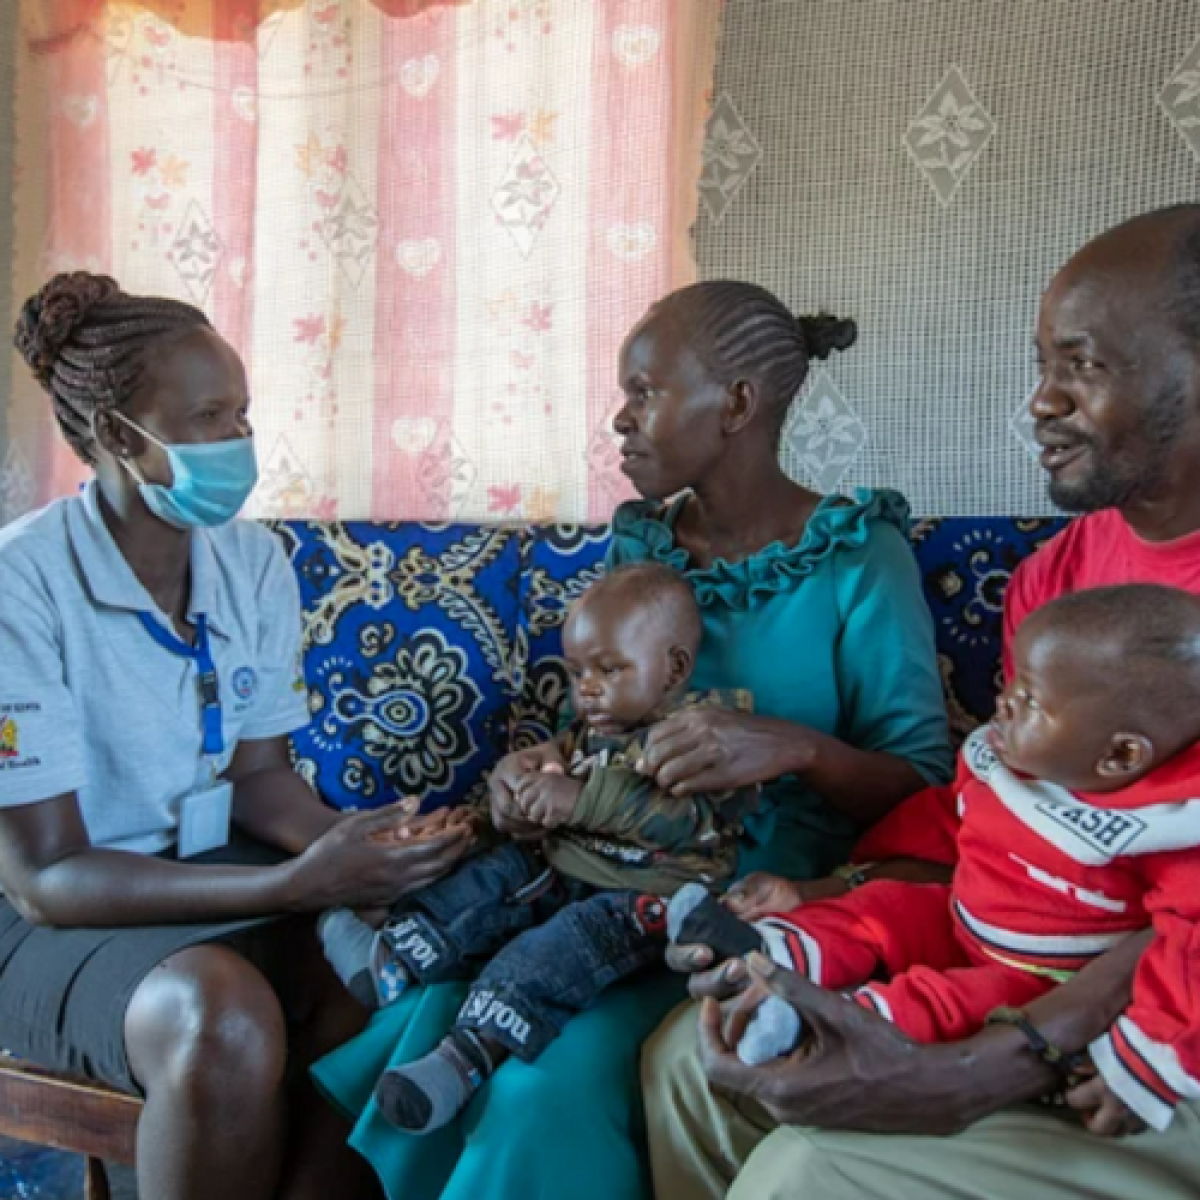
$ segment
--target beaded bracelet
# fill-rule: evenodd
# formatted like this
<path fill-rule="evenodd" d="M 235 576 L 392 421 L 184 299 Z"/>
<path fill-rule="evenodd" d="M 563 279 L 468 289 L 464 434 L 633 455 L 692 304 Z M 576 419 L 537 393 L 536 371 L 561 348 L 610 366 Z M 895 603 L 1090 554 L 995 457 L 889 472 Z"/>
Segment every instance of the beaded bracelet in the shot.
<path fill-rule="evenodd" d="M 1074 1075 L 1089 1064 L 1086 1054 L 1075 1052 L 1067 1052 L 1048 1040 L 1031 1022 L 1024 1011 L 1016 1008 L 1001 1007 L 992 1011 L 986 1018 L 986 1024 L 1007 1024 L 1016 1027 L 1025 1037 L 1032 1051 L 1047 1065 L 1063 1076 Z"/>
<path fill-rule="evenodd" d="M 867 874 L 876 864 L 871 863 L 863 864 L 845 864 L 834 869 L 831 873 L 832 877 L 841 879 L 846 885 L 848 891 L 852 891 L 871 881 Z"/>
<path fill-rule="evenodd" d="M 1006 1024 L 1017 1028 L 1023 1035 L 1034 1054 L 1061 1077 L 1062 1082 L 1059 1088 L 1048 1096 L 1042 1098 L 1042 1102 L 1058 1108 L 1065 1106 L 1065 1092 L 1092 1074 L 1090 1060 L 1085 1052 L 1068 1052 L 1047 1039 L 1033 1024 L 1022 1009 L 1001 1007 L 992 1011 L 986 1018 L 986 1024 Z"/>

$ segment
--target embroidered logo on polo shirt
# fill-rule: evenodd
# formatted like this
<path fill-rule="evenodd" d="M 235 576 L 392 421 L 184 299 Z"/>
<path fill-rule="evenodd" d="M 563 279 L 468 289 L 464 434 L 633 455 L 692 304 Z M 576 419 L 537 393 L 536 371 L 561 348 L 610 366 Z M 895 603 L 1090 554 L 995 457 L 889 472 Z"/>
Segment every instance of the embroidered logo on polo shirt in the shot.
<path fill-rule="evenodd" d="M 0 759 L 13 759 L 19 757 L 19 731 L 16 722 L 10 717 L 2 717 L 0 721 Z"/>
<path fill-rule="evenodd" d="M 248 702 L 253 699 L 257 689 L 258 683 L 256 672 L 251 667 L 242 667 L 233 672 L 232 681 L 233 690 L 238 699 Z"/>
<path fill-rule="evenodd" d="M 22 739 L 21 724 L 17 718 L 25 714 L 32 715 L 41 714 L 42 705 L 35 702 L 0 703 L 0 769 L 5 771 L 36 768 L 42 766 L 41 759 L 28 753 L 22 758 L 21 743 Z"/>

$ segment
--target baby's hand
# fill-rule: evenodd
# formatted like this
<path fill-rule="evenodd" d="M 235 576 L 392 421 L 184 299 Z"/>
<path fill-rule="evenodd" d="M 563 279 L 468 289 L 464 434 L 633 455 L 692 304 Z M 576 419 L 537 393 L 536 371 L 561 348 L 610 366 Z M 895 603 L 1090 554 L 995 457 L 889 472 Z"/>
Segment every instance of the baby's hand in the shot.
<path fill-rule="evenodd" d="M 544 771 L 536 775 L 526 777 L 518 786 L 517 801 L 527 819 L 547 829 L 554 829 L 569 822 L 573 814 L 582 786 L 580 782 L 556 771 Z"/>
<path fill-rule="evenodd" d="M 520 795 L 522 790 L 529 787 L 537 780 L 547 776 L 564 776 L 566 772 L 565 763 L 553 760 L 547 760 L 529 764 L 527 769 L 516 779 L 514 787 L 515 794 Z"/>
<path fill-rule="evenodd" d="M 1067 1105 L 1082 1113 L 1085 1127 L 1094 1134 L 1105 1137 L 1119 1137 L 1142 1132 L 1146 1127 L 1145 1123 L 1122 1099 L 1113 1092 L 1103 1077 L 1098 1074 L 1068 1090 L 1066 1097 Z"/>

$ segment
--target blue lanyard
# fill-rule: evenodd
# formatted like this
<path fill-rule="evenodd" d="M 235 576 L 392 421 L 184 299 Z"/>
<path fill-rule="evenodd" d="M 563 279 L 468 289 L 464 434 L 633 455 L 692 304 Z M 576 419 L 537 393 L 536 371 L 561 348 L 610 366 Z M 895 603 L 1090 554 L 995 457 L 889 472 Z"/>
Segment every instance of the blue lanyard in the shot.
<path fill-rule="evenodd" d="M 195 645 L 189 645 L 159 623 L 148 612 L 139 612 L 138 616 L 150 636 L 164 649 L 195 662 L 197 666 L 203 725 L 203 753 L 211 756 L 220 755 L 224 750 L 222 715 L 217 673 L 210 649 L 206 615 L 198 614 L 196 621 L 197 634 Z"/>

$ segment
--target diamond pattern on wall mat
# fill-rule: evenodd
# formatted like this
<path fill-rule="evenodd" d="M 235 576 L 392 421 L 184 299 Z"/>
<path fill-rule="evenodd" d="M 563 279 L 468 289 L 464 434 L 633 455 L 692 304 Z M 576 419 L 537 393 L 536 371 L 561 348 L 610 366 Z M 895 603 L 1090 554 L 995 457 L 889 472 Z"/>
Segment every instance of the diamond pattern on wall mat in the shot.
<path fill-rule="evenodd" d="M 722 93 L 715 104 L 709 120 L 702 156 L 703 167 L 699 186 L 702 200 L 713 221 L 720 222 L 736 196 L 762 159 L 762 150 L 728 93 Z"/>
<path fill-rule="evenodd" d="M 1158 96 L 1159 103 L 1168 117 L 1194 153 L 1200 159 L 1200 39 L 1197 40 L 1175 73 L 1164 86 Z"/>
<path fill-rule="evenodd" d="M 867 431 L 858 414 L 827 373 L 817 372 L 805 398 L 794 410 L 784 434 L 784 460 L 790 471 L 824 492 L 835 491 L 867 441 Z"/>
<path fill-rule="evenodd" d="M 950 203 L 971 166 L 982 152 L 995 131 L 995 122 L 976 97 L 958 67 L 954 66 L 948 72 L 911 124 L 905 136 L 905 144 L 917 166 L 931 185 L 942 204 Z"/>

